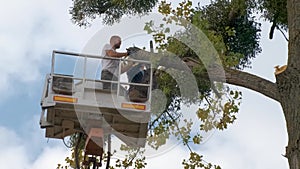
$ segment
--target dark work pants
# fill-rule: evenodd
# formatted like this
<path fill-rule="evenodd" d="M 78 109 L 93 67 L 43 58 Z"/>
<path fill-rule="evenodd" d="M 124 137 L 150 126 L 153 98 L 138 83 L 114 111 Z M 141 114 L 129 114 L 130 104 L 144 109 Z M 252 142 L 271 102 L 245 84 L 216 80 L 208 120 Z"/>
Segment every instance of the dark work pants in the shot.
<path fill-rule="evenodd" d="M 114 74 L 107 70 L 103 70 L 101 73 L 101 79 L 104 80 L 117 81 L 118 79 Z M 103 83 L 103 89 L 110 89 L 115 90 L 117 89 L 117 85 L 116 83 L 104 82 Z"/>

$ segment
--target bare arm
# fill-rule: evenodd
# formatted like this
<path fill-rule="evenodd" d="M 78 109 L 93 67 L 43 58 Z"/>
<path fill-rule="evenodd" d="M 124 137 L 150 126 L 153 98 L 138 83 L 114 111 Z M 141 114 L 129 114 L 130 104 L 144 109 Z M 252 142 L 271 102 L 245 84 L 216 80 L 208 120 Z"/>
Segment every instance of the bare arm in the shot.
<path fill-rule="evenodd" d="M 119 58 L 126 56 L 127 56 L 127 53 L 125 52 L 118 52 L 111 50 L 106 50 L 106 52 L 107 56 Z"/>

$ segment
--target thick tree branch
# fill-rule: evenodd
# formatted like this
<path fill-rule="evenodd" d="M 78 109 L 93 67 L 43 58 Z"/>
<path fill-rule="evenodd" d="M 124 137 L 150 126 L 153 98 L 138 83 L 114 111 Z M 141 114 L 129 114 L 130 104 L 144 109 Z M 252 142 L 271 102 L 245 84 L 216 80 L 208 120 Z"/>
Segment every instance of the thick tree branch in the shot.
<path fill-rule="evenodd" d="M 279 95 L 277 87 L 277 84 L 272 82 L 265 79 L 249 73 L 233 69 L 227 68 L 225 68 L 216 64 L 207 68 L 208 75 L 210 80 L 213 81 L 225 82 L 226 83 L 243 87 L 253 90 L 273 99 L 278 101 L 279 99 Z M 191 68 L 195 66 L 200 64 L 199 62 L 191 58 L 184 58 L 183 61 Z M 203 75 L 207 77 L 199 77 L 202 78 L 208 78 L 207 75 Z"/>
<path fill-rule="evenodd" d="M 277 86 L 277 84 L 272 82 L 265 79 L 249 73 L 233 69 L 225 68 L 217 64 L 213 64 L 213 65 L 207 68 L 207 73 L 204 72 L 196 78 L 201 78 L 208 79 L 211 81 L 217 81 L 239 86 L 247 88 L 253 90 L 273 99 L 279 101 L 279 96 Z M 198 61 L 190 57 L 185 57 L 180 59 L 177 57 L 164 57 L 161 55 L 150 53 L 144 51 L 140 51 L 130 56 L 136 59 L 148 60 L 152 57 L 156 57 L 159 61 L 160 59 L 159 65 L 171 68 L 186 70 L 188 66 L 192 71 L 195 66 L 196 67 L 202 64 Z"/>
<path fill-rule="evenodd" d="M 277 87 L 276 83 L 274 83 L 265 79 L 249 73 L 227 68 L 224 68 L 225 75 L 225 81 L 226 83 L 243 87 L 253 90 L 273 99 L 278 101 L 279 100 L 279 96 Z M 215 68 L 209 68 L 209 76 L 211 80 L 218 81 L 223 81 L 224 77 L 222 77 L 224 74 L 220 74 L 220 70 L 219 70 Z"/>
<path fill-rule="evenodd" d="M 278 101 L 279 100 L 278 96 L 279 98 L 277 87 L 278 86 L 274 83 L 265 79 L 249 73 L 236 70 L 227 69 L 225 72 L 226 76 L 226 82 L 230 84 L 241 86 L 255 91 L 260 93 L 266 96 Z"/>

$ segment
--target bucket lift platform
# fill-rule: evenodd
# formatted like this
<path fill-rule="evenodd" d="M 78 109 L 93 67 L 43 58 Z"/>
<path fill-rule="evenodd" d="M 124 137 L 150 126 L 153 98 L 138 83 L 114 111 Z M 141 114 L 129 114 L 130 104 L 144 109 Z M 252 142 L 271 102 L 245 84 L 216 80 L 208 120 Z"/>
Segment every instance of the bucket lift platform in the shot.
<path fill-rule="evenodd" d="M 150 121 L 151 103 L 151 94 L 152 74 L 150 77 L 149 84 L 141 84 L 122 82 L 119 75 L 118 81 L 111 81 L 87 78 L 89 63 L 89 59 L 97 60 L 100 64 L 100 59 L 116 59 L 114 58 L 106 58 L 99 56 L 57 51 L 53 51 L 51 73 L 46 76 L 43 94 L 41 101 L 41 105 L 42 111 L 40 121 L 41 128 L 45 129 L 47 138 L 63 139 L 63 138 L 79 132 L 87 134 L 96 128 L 101 129 L 104 135 L 108 135 L 113 134 L 127 145 L 135 147 L 144 147 L 148 130 L 148 122 Z M 58 57 L 63 57 L 66 56 L 74 60 L 78 70 L 78 65 L 82 66 L 82 76 L 71 74 L 62 73 L 55 70 L 57 66 L 56 61 Z M 127 96 L 127 91 L 124 86 L 129 86 L 131 85 L 140 85 L 148 88 L 148 99 L 144 102 L 131 102 Z M 117 84 L 117 89 L 112 91 L 102 88 L 103 81 Z M 150 62 L 145 61 L 131 60 L 132 61 L 145 63 L 150 65 Z M 124 59 L 119 59 L 121 64 Z M 82 60 L 81 64 L 77 60 Z M 63 67 L 68 68 L 67 64 Z M 74 65 L 73 70 L 74 73 Z"/>

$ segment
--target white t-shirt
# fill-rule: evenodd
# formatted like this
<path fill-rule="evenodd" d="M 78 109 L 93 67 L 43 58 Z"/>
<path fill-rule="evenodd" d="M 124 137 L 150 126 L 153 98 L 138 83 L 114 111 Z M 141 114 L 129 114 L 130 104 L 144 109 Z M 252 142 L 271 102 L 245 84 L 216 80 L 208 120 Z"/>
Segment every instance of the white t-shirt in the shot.
<path fill-rule="evenodd" d="M 107 70 L 112 73 L 116 76 L 118 76 L 119 64 L 119 60 L 109 59 L 102 59 L 102 70 Z M 102 50 L 102 56 L 106 57 L 110 57 L 108 56 L 107 56 L 106 52 L 107 50 L 111 50 L 115 51 L 110 44 L 106 44 L 106 46 L 105 44 Z"/>

